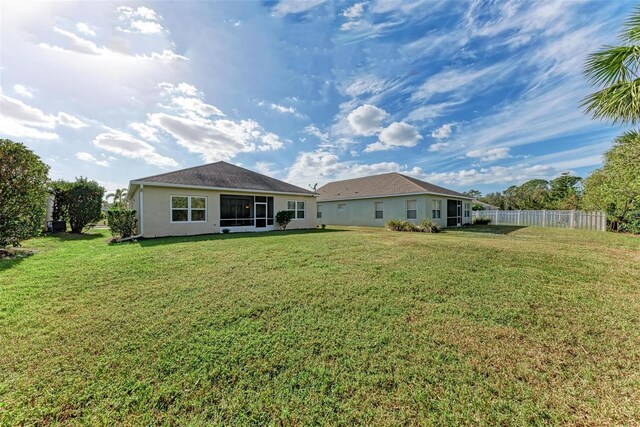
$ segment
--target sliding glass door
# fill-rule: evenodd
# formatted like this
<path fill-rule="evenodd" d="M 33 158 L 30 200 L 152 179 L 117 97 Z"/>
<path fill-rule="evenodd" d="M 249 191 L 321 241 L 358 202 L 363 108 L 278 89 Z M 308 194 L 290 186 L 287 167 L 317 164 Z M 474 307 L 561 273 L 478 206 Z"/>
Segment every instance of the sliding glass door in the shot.
<path fill-rule="evenodd" d="M 220 195 L 220 227 L 246 227 L 265 228 L 274 224 L 274 201 L 273 197 L 261 196 L 227 195 Z"/>

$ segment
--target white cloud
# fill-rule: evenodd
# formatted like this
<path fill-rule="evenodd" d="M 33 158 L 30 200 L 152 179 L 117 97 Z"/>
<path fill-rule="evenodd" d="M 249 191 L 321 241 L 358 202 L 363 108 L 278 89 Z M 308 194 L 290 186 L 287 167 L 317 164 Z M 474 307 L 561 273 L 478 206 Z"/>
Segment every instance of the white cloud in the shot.
<path fill-rule="evenodd" d="M 16 137 L 51 140 L 59 138 L 57 134 L 51 131 L 59 125 L 74 128 L 79 128 L 89 126 L 77 118 L 67 113 L 60 112 L 56 115 L 44 113 L 42 110 L 28 105 L 17 99 L 0 94 L 0 132 Z"/>
<path fill-rule="evenodd" d="M 448 143 L 438 142 L 440 143 L 435 143 L 430 145 L 428 149 L 429 152 L 438 152 L 445 148 L 449 147 L 450 144 Z"/>
<path fill-rule="evenodd" d="M 200 98 L 186 97 L 175 97 L 171 99 L 171 103 L 181 109 L 184 115 L 191 117 L 208 117 L 213 115 L 218 116 L 225 116 L 225 114 L 215 106 L 205 103 Z"/>
<path fill-rule="evenodd" d="M 407 120 L 412 121 L 419 121 L 417 122 L 427 121 L 446 115 L 456 106 L 464 103 L 466 99 L 458 99 L 460 100 L 450 101 L 434 104 L 423 105 L 411 111 L 407 117 Z"/>
<path fill-rule="evenodd" d="M 364 12 L 364 7 L 366 3 L 364 2 L 359 2 L 361 3 L 357 3 L 350 7 L 344 10 L 342 15 L 347 18 L 349 19 L 353 19 L 361 17 Z"/>
<path fill-rule="evenodd" d="M 295 109 L 295 108 L 291 106 L 287 107 L 279 104 L 271 103 L 270 106 L 271 109 L 280 113 L 287 114 L 291 114 L 297 117 L 305 117 L 300 113 Z"/>
<path fill-rule="evenodd" d="M 322 132 L 318 127 L 313 124 L 310 124 L 304 128 L 304 132 L 310 135 L 314 136 L 323 142 L 328 142 L 329 140 L 329 134 L 326 132 Z"/>
<path fill-rule="evenodd" d="M 31 90 L 25 86 L 20 84 L 15 84 L 13 87 L 14 92 L 18 95 L 27 98 L 33 98 L 33 94 Z"/>
<path fill-rule="evenodd" d="M 88 36 L 96 36 L 96 34 L 94 30 L 87 24 L 82 22 L 78 22 L 76 25 L 76 29 L 81 33 Z"/>
<path fill-rule="evenodd" d="M 426 174 L 422 175 L 421 179 L 444 185 L 450 185 L 465 186 L 483 184 L 520 184 L 530 179 L 539 178 L 547 179 L 551 177 L 559 175 L 562 171 L 549 165 L 543 165 L 538 164 L 530 166 L 523 165 L 503 166 L 495 166 L 487 168 L 474 169 L 465 169 L 457 171 Z"/>
<path fill-rule="evenodd" d="M 344 86 L 340 88 L 341 92 L 352 97 L 356 97 L 368 94 L 377 94 L 386 89 L 388 85 L 386 81 L 373 75 L 363 75 L 354 78 L 354 79 Z"/>
<path fill-rule="evenodd" d="M 156 135 L 158 130 L 144 123 L 138 122 L 134 122 L 130 124 L 129 123 L 129 127 L 135 130 L 141 138 L 151 142 L 161 142 Z"/>
<path fill-rule="evenodd" d="M 76 117 L 66 113 L 59 112 L 57 116 L 57 123 L 64 126 L 72 128 L 77 129 L 89 126 L 89 125 L 85 123 Z"/>
<path fill-rule="evenodd" d="M 473 158 L 479 158 L 483 162 L 490 162 L 502 159 L 511 157 L 509 153 L 509 148 L 495 148 L 493 149 L 489 149 L 471 150 L 466 153 L 466 157 Z"/>
<path fill-rule="evenodd" d="M 350 113 L 347 118 L 349 125 L 356 135 L 370 136 L 380 132 L 382 121 L 388 117 L 388 113 L 381 109 L 372 105 L 366 104 L 357 108 Z"/>
<path fill-rule="evenodd" d="M 196 96 L 201 97 L 202 95 L 195 86 L 184 82 L 178 84 L 174 84 L 166 82 L 162 82 L 158 84 L 158 88 L 160 88 L 163 94 L 174 94 L 179 93 L 190 96 Z"/>
<path fill-rule="evenodd" d="M 120 13 L 119 20 L 123 22 L 128 26 L 124 27 L 118 27 L 117 29 L 124 32 L 147 34 L 153 34 L 162 32 L 163 28 L 161 24 L 156 21 L 163 19 L 153 9 L 142 7 L 135 9 L 125 6 L 117 7 L 117 11 Z"/>
<path fill-rule="evenodd" d="M 89 153 L 85 152 L 77 152 L 76 154 L 76 158 L 80 159 L 80 160 L 96 164 L 97 165 L 104 167 L 108 167 L 110 163 L 106 160 L 97 160 L 94 156 Z"/>
<path fill-rule="evenodd" d="M 296 14 L 306 12 L 319 6 L 323 4 L 327 0 L 281 0 L 272 10 L 273 14 L 280 17 L 285 16 L 291 14 Z"/>
<path fill-rule="evenodd" d="M 208 162 L 231 159 L 240 152 L 253 152 L 257 150 L 263 151 L 280 149 L 283 145 L 275 135 L 269 133 L 263 134 L 262 129 L 258 123 L 252 120 L 233 121 L 220 119 L 214 121 L 199 117 L 186 117 L 174 116 L 163 113 L 156 113 L 149 116 L 149 124 L 162 129 L 175 138 L 177 142 L 190 152 L 201 154 L 204 160 Z"/>
<path fill-rule="evenodd" d="M 279 173 L 279 171 L 275 169 L 275 163 L 259 161 L 260 162 L 256 162 L 255 166 L 255 170 L 260 173 L 268 176 L 273 177 Z"/>
<path fill-rule="evenodd" d="M 404 122 L 394 122 L 380 132 L 379 139 L 376 143 L 371 144 L 366 147 L 365 152 L 382 151 L 390 150 L 395 148 L 404 147 L 414 147 L 422 138 L 416 128 Z"/>
<path fill-rule="evenodd" d="M 433 130 L 431 134 L 432 137 L 439 140 L 449 138 L 451 135 L 453 130 L 454 122 L 450 122 L 452 123 L 448 123 L 444 124 L 438 128 Z"/>
<path fill-rule="evenodd" d="M 163 156 L 156 152 L 153 146 L 126 133 L 114 130 L 97 135 L 92 143 L 97 147 L 110 152 L 134 159 L 139 159 L 149 164 L 164 167 L 174 167 L 179 165 L 174 159 Z"/>

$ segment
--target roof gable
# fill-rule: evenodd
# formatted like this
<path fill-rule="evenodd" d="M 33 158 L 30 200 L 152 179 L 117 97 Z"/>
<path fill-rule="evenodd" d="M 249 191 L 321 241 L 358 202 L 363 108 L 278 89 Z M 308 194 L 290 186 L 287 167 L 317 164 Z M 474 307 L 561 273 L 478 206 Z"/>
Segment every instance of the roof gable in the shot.
<path fill-rule="evenodd" d="M 458 192 L 451 190 L 394 172 L 390 173 L 328 183 L 317 190 L 319 195 L 318 202 L 334 200 L 342 200 L 379 197 L 388 196 L 397 196 L 405 194 L 437 194 L 462 198 L 471 198 Z"/>
<path fill-rule="evenodd" d="M 267 192 L 295 193 L 313 196 L 313 192 L 267 176 L 223 161 L 217 162 L 133 180 L 132 183 L 148 183 L 174 185 L 231 189 L 260 191 Z"/>

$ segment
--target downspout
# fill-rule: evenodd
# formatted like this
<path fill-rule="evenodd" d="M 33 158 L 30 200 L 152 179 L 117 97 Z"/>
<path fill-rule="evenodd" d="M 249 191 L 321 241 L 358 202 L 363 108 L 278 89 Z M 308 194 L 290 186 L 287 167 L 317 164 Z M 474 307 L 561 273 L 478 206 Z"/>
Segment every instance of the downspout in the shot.
<path fill-rule="evenodd" d="M 144 194 L 143 189 L 144 191 L 144 186 L 142 183 L 140 186 L 139 208 L 140 216 L 140 236 L 144 236 Z"/>

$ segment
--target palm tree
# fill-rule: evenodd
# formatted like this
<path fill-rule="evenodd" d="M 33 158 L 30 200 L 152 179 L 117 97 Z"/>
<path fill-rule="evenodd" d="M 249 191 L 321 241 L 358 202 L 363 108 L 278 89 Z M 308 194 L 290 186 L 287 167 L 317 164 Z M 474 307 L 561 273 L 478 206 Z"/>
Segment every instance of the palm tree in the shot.
<path fill-rule="evenodd" d="M 622 46 L 606 46 L 601 50 L 589 56 L 584 67 L 584 71 L 591 85 L 600 89 L 584 99 L 581 106 L 586 107 L 586 112 L 591 114 L 595 119 L 602 119 L 610 121 L 614 124 L 630 124 L 635 125 L 640 123 L 640 6 L 638 6 L 624 25 L 624 29 L 620 36 Z"/>
<path fill-rule="evenodd" d="M 123 189 L 117 189 L 114 193 L 110 193 L 105 196 L 105 200 L 107 201 L 111 198 L 113 198 L 113 200 L 112 204 L 114 205 L 118 205 L 122 204 L 126 201 L 126 197 L 128 193 L 127 189 L 125 188 L 121 188 Z"/>

